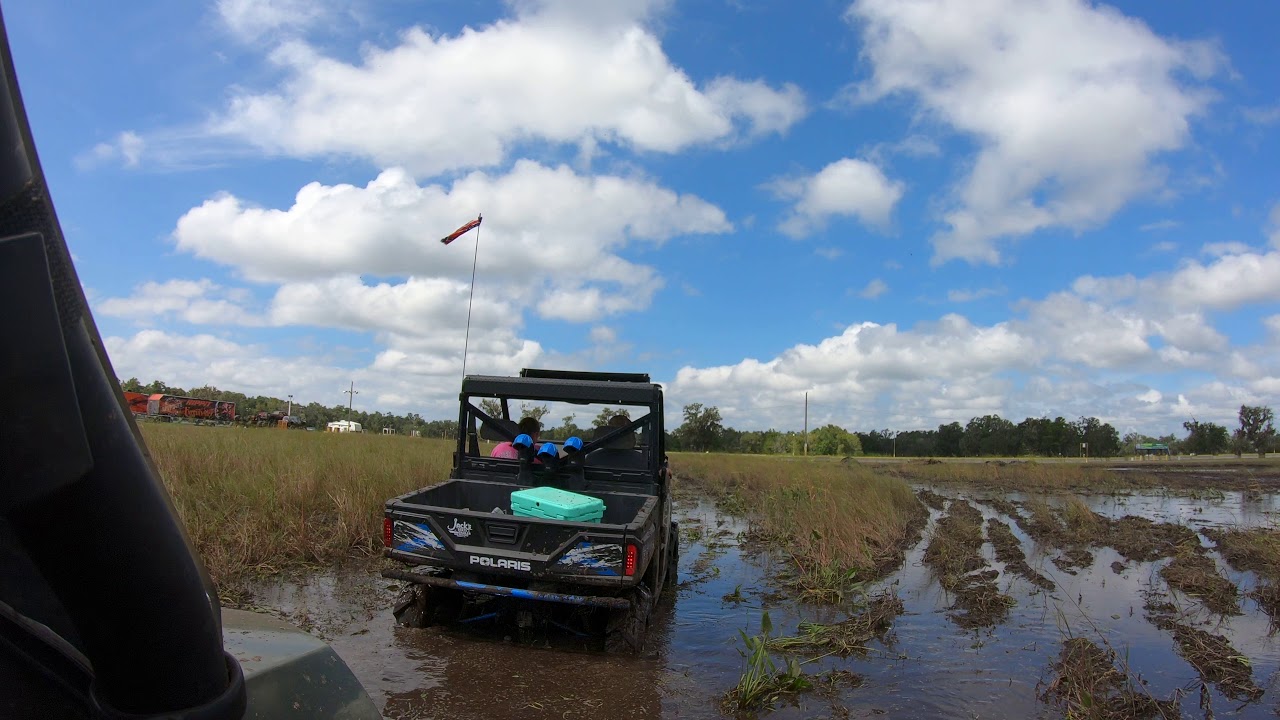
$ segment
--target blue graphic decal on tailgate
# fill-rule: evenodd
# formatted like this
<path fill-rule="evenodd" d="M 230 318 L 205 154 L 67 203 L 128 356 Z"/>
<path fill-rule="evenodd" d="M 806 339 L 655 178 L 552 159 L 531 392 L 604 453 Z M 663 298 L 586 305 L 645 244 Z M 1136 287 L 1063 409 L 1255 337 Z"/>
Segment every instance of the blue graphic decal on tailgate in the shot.
<path fill-rule="evenodd" d="M 415 523 L 399 520 L 395 520 L 393 524 L 393 547 L 400 551 L 419 551 L 424 549 L 443 550 L 444 546 L 440 540 L 425 523 Z"/>
<path fill-rule="evenodd" d="M 594 544 L 586 542 L 582 542 L 569 550 L 556 562 L 556 566 L 565 566 L 597 575 L 616 576 L 623 561 L 623 555 L 622 546 L 618 544 Z"/>

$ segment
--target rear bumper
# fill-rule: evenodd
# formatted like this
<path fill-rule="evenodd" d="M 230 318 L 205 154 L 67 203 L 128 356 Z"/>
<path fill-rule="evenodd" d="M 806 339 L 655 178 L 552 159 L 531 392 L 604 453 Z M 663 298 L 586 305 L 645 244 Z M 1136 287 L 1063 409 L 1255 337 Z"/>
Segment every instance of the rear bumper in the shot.
<path fill-rule="evenodd" d="M 402 570 L 388 569 L 382 571 L 382 577 L 426 585 L 499 596 L 505 596 L 538 601 L 615 609 L 627 609 L 630 605 L 630 599 L 619 597 L 568 594 L 515 588 L 456 580 Z"/>

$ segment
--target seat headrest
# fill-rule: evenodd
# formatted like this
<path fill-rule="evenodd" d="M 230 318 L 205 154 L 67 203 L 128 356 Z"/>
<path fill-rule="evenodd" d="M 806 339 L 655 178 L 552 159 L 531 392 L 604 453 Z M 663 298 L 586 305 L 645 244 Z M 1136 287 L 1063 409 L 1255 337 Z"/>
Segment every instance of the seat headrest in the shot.
<path fill-rule="evenodd" d="M 600 447 L 615 449 L 633 449 L 636 444 L 635 432 L 627 432 Z M 594 428 L 593 436 L 593 440 L 601 438 L 618 428 L 607 426 Z"/>
<path fill-rule="evenodd" d="M 482 439 L 500 442 L 504 442 L 508 441 L 512 438 L 502 435 L 494 425 L 486 422 L 480 426 L 479 434 Z M 494 423 L 501 427 L 506 429 L 512 437 L 520 433 L 517 422 L 498 418 L 494 418 Z"/>

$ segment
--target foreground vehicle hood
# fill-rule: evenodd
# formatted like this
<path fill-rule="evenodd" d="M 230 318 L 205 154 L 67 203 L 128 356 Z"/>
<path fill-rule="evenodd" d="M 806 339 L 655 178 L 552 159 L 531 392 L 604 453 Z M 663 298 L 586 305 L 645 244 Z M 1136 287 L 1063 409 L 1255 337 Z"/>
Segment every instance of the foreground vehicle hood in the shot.
<path fill-rule="evenodd" d="M 230 609 L 222 609 L 224 647 L 240 662 L 245 677 L 248 699 L 246 718 L 296 717 L 301 718 L 380 719 L 381 715 L 359 681 L 339 656 L 323 641 L 283 621 L 266 615 Z"/>

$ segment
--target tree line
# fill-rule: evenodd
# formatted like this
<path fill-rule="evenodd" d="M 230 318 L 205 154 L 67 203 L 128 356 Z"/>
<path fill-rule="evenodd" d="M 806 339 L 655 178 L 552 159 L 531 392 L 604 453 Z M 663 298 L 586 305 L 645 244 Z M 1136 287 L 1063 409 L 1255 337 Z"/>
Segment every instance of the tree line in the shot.
<path fill-rule="evenodd" d="M 888 429 L 854 432 L 830 423 L 807 433 L 809 455 L 933 457 L 1026 456 L 1053 457 L 1110 457 L 1136 454 L 1142 444 L 1166 444 L 1171 454 L 1257 453 L 1261 456 L 1277 447 L 1273 412 L 1270 407 L 1242 405 L 1238 414 L 1239 427 L 1233 431 L 1215 423 L 1190 420 L 1183 424 L 1188 433 L 1184 439 L 1171 435 L 1153 437 L 1131 432 L 1122 438 L 1113 426 L 1092 416 L 1069 421 L 1064 418 L 1028 418 L 1016 424 L 995 414 L 975 417 L 962 426 L 959 422 L 939 425 L 936 430 L 895 431 Z M 718 408 L 695 403 L 683 408 L 683 423 L 669 434 L 668 445 L 673 450 L 799 455 L 805 451 L 805 434 L 795 431 L 742 431 L 724 426 Z"/>

